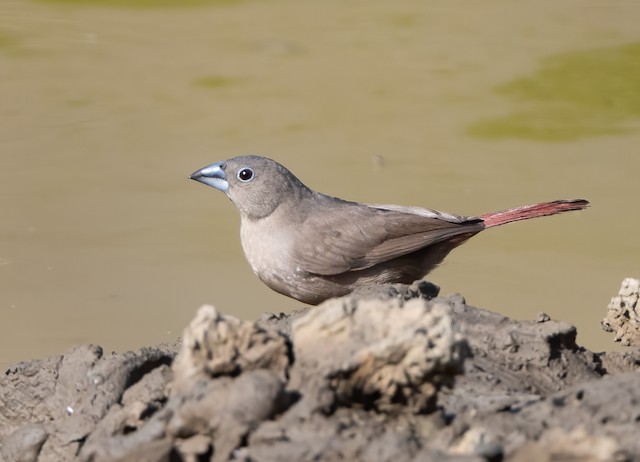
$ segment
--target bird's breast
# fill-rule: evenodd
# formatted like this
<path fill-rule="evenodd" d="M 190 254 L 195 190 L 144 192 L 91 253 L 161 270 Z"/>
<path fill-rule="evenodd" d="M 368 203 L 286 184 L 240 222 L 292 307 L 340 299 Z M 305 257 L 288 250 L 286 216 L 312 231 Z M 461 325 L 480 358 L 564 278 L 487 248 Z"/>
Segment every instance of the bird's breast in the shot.
<path fill-rule="evenodd" d="M 301 268 L 297 267 L 292 256 L 296 231 L 288 227 L 271 222 L 270 218 L 256 221 L 243 220 L 241 224 L 241 242 L 245 256 L 250 265 L 259 278 L 273 289 L 282 292 L 282 285 L 295 284 L 302 276 L 303 272 Z"/>

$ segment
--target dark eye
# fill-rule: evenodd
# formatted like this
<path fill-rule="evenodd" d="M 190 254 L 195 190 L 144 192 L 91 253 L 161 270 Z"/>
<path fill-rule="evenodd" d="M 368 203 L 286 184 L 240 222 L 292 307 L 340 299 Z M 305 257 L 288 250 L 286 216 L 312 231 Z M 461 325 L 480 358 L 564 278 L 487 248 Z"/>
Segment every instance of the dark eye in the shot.
<path fill-rule="evenodd" d="M 240 181 L 245 182 L 247 182 L 253 179 L 254 175 L 253 169 L 246 167 L 238 171 L 237 177 Z"/>

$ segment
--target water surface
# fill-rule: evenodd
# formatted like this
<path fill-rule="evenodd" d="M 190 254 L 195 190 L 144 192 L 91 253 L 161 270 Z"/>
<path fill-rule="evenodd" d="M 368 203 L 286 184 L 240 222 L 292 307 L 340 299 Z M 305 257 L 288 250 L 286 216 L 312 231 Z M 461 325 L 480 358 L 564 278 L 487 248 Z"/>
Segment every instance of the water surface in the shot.
<path fill-rule="evenodd" d="M 480 2 L 282 1 L 207 2 L 191 7 L 130 8 L 102 2 L 46 2 L 3 0 L 0 15 L 0 359 L 1 363 L 61 352 L 76 343 L 96 343 L 117 351 L 176 338 L 201 303 L 211 303 L 223 311 L 250 320 L 263 311 L 291 310 L 301 305 L 270 291 L 253 276 L 240 251 L 237 212 L 222 194 L 187 180 L 188 174 L 206 164 L 239 154 L 254 153 L 272 156 L 288 166 L 311 187 L 336 196 L 369 202 L 418 205 L 471 215 L 537 201 L 576 197 L 590 198 L 594 206 L 586 212 L 515 224 L 483 233 L 455 251 L 428 279 L 442 286 L 443 293 L 462 292 L 470 304 L 491 308 L 517 318 L 532 319 L 541 311 L 578 325 L 580 342 L 594 349 L 609 348 L 610 338 L 598 328 L 606 305 L 624 277 L 638 275 L 637 210 L 640 132 L 636 109 L 622 106 L 615 121 L 602 98 L 607 91 L 616 105 L 628 100 L 592 76 L 590 69 L 563 68 L 570 56 L 594 56 L 615 61 L 623 49 L 635 50 L 640 42 L 640 3 L 585 1 L 520 3 L 496 0 Z M 631 101 L 638 101 L 637 89 L 623 74 L 637 75 L 637 61 L 613 68 Z M 573 82 L 597 93 L 598 104 L 567 103 Z M 529 136 L 532 126 L 543 123 L 557 132 L 577 132 L 575 136 Z M 566 77 L 547 77 L 548 63 L 556 63 Z M 576 130 L 582 112 L 589 124 Z M 553 90 L 547 98 L 539 90 L 548 84 Z"/>

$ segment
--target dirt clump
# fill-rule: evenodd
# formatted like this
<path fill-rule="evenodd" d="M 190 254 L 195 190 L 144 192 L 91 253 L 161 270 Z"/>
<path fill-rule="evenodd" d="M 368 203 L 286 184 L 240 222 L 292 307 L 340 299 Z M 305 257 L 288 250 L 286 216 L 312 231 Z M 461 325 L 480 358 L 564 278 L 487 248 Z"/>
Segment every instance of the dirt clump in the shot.
<path fill-rule="evenodd" d="M 636 350 L 626 353 L 594 353 L 576 344 L 576 328 L 542 314 L 536 320 L 519 321 L 467 305 L 460 295 L 437 297 L 437 288 L 427 283 L 381 286 L 290 314 L 267 314 L 255 322 L 242 321 L 204 305 L 184 332 L 182 342 L 108 356 L 97 346 L 79 346 L 61 356 L 19 363 L 6 370 L 0 380 L 0 457 L 5 461 L 255 461 L 405 461 L 640 460 L 640 441 L 636 438 L 640 417 L 640 356 Z"/>

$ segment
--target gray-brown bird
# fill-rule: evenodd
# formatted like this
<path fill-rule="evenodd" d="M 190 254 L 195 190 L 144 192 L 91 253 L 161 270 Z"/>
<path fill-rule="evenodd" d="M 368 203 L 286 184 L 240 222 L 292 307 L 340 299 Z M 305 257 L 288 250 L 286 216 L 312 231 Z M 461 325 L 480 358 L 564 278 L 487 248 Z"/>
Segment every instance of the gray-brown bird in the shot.
<path fill-rule="evenodd" d="M 316 192 L 306 186 L 286 168 L 272 159 L 258 156 L 241 156 L 209 165 L 193 173 L 190 178 L 223 191 L 239 210 L 241 218 L 241 241 L 245 255 L 253 270 L 266 285 L 277 292 L 309 304 L 317 304 L 329 298 L 348 294 L 360 286 L 383 283 L 411 283 L 422 278 L 439 264 L 450 251 L 484 229 L 516 221 L 582 209 L 590 204 L 585 200 L 563 200 L 524 206 L 474 217 L 468 217 L 423 208 L 392 205 L 372 205 L 347 201 Z"/>

